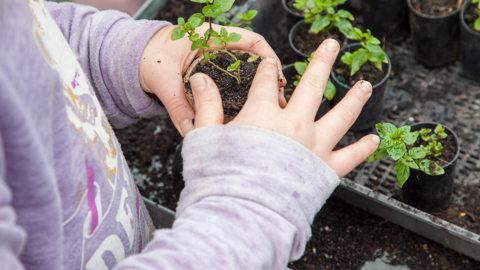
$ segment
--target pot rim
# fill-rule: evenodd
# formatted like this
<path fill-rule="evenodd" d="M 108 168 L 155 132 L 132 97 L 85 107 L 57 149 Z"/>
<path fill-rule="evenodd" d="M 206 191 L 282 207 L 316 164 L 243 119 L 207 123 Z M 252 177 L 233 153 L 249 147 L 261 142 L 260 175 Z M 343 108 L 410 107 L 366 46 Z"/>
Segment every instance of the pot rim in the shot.
<path fill-rule="evenodd" d="M 343 46 L 340 49 L 336 59 L 333 66 L 332 66 L 330 74 L 331 79 L 336 81 L 339 85 L 343 85 L 335 76 L 336 74 L 334 70 L 335 64 L 340 58 L 342 56 L 342 52 L 349 48 L 354 47 L 361 46 L 361 42 L 356 42 L 354 43 L 348 44 Z M 389 78 L 391 74 L 391 71 L 392 67 L 390 58 L 386 52 L 385 53 L 388 61 L 387 66 L 388 66 L 386 75 L 385 76 L 382 80 L 374 85 L 372 85 L 372 89 L 377 87 L 380 85 L 384 84 Z M 347 87 L 345 88 L 349 88 L 351 87 Z"/>
<path fill-rule="evenodd" d="M 284 9 L 290 14 L 294 16 L 299 18 L 303 18 L 303 15 L 298 13 L 296 13 L 292 10 L 290 9 L 286 3 L 286 0 L 282 0 L 281 2 Z"/>
<path fill-rule="evenodd" d="M 460 16 L 460 22 L 463 28 L 467 30 L 469 33 L 480 37 L 480 32 L 476 31 L 466 24 L 464 16 L 467 8 L 470 6 L 471 2 L 471 0 L 466 0 L 464 3 L 466 4 L 461 7 Z"/>
<path fill-rule="evenodd" d="M 455 10 L 451 13 L 444 15 L 430 15 L 418 12 L 413 6 L 412 1 L 413 0 L 407 0 L 407 5 L 410 12 L 418 16 L 419 17 L 435 20 L 436 19 L 440 20 L 451 16 L 454 16 L 460 12 L 460 11 L 467 1 L 464 0 L 461 5 L 461 7 Z"/>
<path fill-rule="evenodd" d="M 296 48 L 296 47 L 293 42 L 293 38 L 294 36 L 298 31 L 298 30 L 302 24 L 308 24 L 304 21 L 306 20 L 304 19 L 295 23 L 290 29 L 288 35 L 288 41 L 290 45 L 290 46 L 294 51 L 297 54 L 305 58 L 307 58 L 310 56 L 300 51 Z M 284 1 L 286 0 L 282 0 Z"/>
<path fill-rule="evenodd" d="M 422 127 L 434 128 L 436 125 L 440 124 L 447 130 L 449 134 L 453 135 L 456 143 L 457 148 L 456 153 L 453 159 L 447 164 L 443 166 L 442 167 L 442 168 L 446 168 L 450 166 L 456 162 L 460 154 L 460 149 L 461 147 L 459 138 L 455 131 L 454 131 L 449 127 L 441 123 L 435 122 L 419 122 L 411 124 L 412 130 L 416 130 L 421 128 Z"/>

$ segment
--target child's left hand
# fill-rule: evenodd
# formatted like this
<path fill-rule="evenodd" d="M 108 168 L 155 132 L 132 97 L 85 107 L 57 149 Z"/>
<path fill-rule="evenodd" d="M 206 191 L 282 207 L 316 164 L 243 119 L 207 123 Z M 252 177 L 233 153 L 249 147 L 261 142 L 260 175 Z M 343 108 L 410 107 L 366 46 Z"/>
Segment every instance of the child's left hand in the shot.
<path fill-rule="evenodd" d="M 147 45 L 143 52 L 139 66 L 139 74 L 141 86 L 146 92 L 155 94 L 164 105 L 177 129 L 183 137 L 189 130 L 193 129 L 192 119 L 194 118 L 194 112 L 187 100 L 184 92 L 183 75 L 194 58 L 202 53 L 199 50 L 191 51 L 191 43 L 187 37 L 174 41 L 171 38 L 171 33 L 176 26 L 169 26 L 162 29 L 154 35 Z M 276 60 L 281 80 L 280 87 L 284 86 L 286 81 L 282 73 L 280 61 L 273 50 L 262 36 L 253 32 L 241 28 L 233 27 L 225 27 L 230 32 L 235 32 L 242 35 L 242 39 L 236 43 L 227 44 L 227 49 L 236 49 L 247 50 L 256 54 L 264 58 L 270 57 Z M 208 28 L 208 23 L 200 27 L 198 32 L 201 36 Z M 286 103 L 282 91 L 279 100 L 279 104 L 284 107 Z M 221 26 L 214 25 L 215 29 Z"/>

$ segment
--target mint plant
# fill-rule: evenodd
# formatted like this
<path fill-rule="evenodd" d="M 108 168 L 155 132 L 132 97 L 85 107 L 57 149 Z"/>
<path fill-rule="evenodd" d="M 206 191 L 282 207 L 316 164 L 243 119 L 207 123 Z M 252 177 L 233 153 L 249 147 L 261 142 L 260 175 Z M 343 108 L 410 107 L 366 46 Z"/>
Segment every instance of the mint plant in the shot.
<path fill-rule="evenodd" d="M 345 52 L 341 57 L 341 61 L 346 64 L 350 67 L 350 76 L 352 76 L 368 61 L 372 63 L 378 70 L 382 71 L 382 63 L 388 63 L 386 55 L 384 51 L 380 46 L 381 42 L 377 38 L 372 35 L 370 30 L 368 29 L 364 33 L 360 28 L 355 27 L 348 33 L 347 37 L 353 40 L 360 41 L 362 47 L 353 52 Z"/>
<path fill-rule="evenodd" d="M 294 63 L 294 67 L 297 73 L 296 78 L 296 80 L 292 83 L 296 86 L 297 86 L 307 67 L 311 60 L 315 52 L 312 52 L 309 58 L 308 58 L 304 61 L 298 61 Z M 328 100 L 332 100 L 336 93 L 336 89 L 332 82 L 328 79 L 324 93 L 324 97 L 328 99 Z"/>
<path fill-rule="evenodd" d="M 191 51 L 201 49 L 206 60 L 206 62 L 210 64 L 220 71 L 234 78 L 239 85 L 241 82 L 240 69 L 240 60 L 232 53 L 225 48 L 227 44 L 240 41 L 241 35 L 237 33 L 229 33 L 225 27 L 221 27 L 220 33 L 213 29 L 212 24 L 212 20 L 226 20 L 224 14 L 232 8 L 235 0 L 189 0 L 192 2 L 205 4 L 201 13 L 196 13 L 189 17 L 186 22 L 182 16 L 177 19 L 178 26 L 172 31 L 171 39 L 176 40 L 180 39 L 187 35 L 191 43 Z M 220 52 L 225 54 L 232 58 L 233 63 L 226 68 L 221 67 L 212 61 L 217 57 L 215 52 Z M 250 24 L 250 19 L 256 15 L 256 11 L 249 11 L 241 16 L 242 23 Z M 205 23 L 208 19 L 209 28 L 202 37 L 199 33 L 196 33 L 196 29 Z M 259 56 L 252 56 L 248 61 L 255 61 Z M 210 44 L 217 46 L 213 48 Z"/>
<path fill-rule="evenodd" d="M 352 26 L 350 21 L 354 21 L 354 16 L 350 12 L 343 9 L 336 9 L 337 6 L 343 4 L 348 0 L 296 0 L 293 6 L 302 12 L 306 23 L 311 24 L 309 31 L 314 34 L 317 34 L 321 32 L 326 32 L 335 26 L 342 34 L 347 35 L 351 30 Z"/>
<path fill-rule="evenodd" d="M 366 161 L 371 162 L 382 159 L 389 156 L 395 161 L 394 166 L 399 187 L 402 188 L 404 184 L 408 179 L 410 174 L 410 169 L 417 169 L 429 175 L 440 175 L 444 174 L 444 169 L 433 159 L 437 159 L 442 155 L 441 151 L 443 147 L 440 140 L 447 137 L 444 127 L 438 125 L 432 130 L 427 128 L 423 128 L 418 131 L 411 131 L 411 126 L 407 125 L 398 128 L 394 125 L 390 123 L 377 123 L 376 129 L 381 139 L 380 143 L 377 149 Z M 418 146 L 413 146 L 417 143 Z"/>
<path fill-rule="evenodd" d="M 476 31 L 480 31 L 480 16 L 474 21 L 474 28 Z M 480 15 L 480 1 L 480 0 L 472 0 L 471 4 L 477 4 L 477 10 Z"/>

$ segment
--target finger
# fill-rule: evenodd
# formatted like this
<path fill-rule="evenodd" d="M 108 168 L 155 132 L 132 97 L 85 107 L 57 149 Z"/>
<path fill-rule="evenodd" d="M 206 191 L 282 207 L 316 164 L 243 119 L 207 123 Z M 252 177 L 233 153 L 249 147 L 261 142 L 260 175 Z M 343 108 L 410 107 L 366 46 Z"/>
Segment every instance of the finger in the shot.
<path fill-rule="evenodd" d="M 380 140 L 378 136 L 371 134 L 364 137 L 355 143 L 336 151 L 332 152 L 331 156 L 327 163 L 334 169 L 338 176 L 341 177 L 345 176 L 347 174 L 357 166 L 368 158 L 377 148 Z"/>
<path fill-rule="evenodd" d="M 231 49 L 246 50 L 264 58 L 270 57 L 274 59 L 276 63 L 277 68 L 280 87 L 284 87 L 287 82 L 283 74 L 281 62 L 277 55 L 268 43 L 263 36 L 248 30 L 242 28 L 230 27 L 228 29 L 229 32 L 235 32 L 243 35 L 239 42 L 231 43 L 227 44 L 226 48 Z"/>
<path fill-rule="evenodd" d="M 190 82 L 192 89 L 193 94 L 195 101 L 195 122 L 194 127 L 197 128 L 214 125 L 219 125 L 223 123 L 223 109 L 221 97 L 218 88 L 212 79 L 208 76 L 204 74 L 200 73 L 196 73 L 190 78 Z"/>
<path fill-rule="evenodd" d="M 342 100 L 324 116 L 315 123 L 315 129 L 328 131 L 328 133 L 324 132 L 319 132 L 323 137 L 321 138 L 322 142 L 332 149 L 345 134 L 353 124 L 357 118 L 372 92 L 372 87 L 370 83 L 366 81 L 359 81 L 350 89 Z"/>
<path fill-rule="evenodd" d="M 257 71 L 248 94 L 247 103 L 266 101 L 271 103 L 278 102 L 278 96 L 279 91 L 277 67 L 276 62 L 273 58 L 268 57 L 261 62 L 257 69 Z"/>
<path fill-rule="evenodd" d="M 279 93 L 279 104 L 281 108 L 286 108 L 284 107 L 288 104 L 287 103 L 285 96 L 284 88 L 282 87 L 281 86 Z"/>
<path fill-rule="evenodd" d="M 314 119 L 316 113 L 323 98 L 323 93 L 330 74 L 330 71 L 339 50 L 339 46 L 338 42 L 332 39 L 327 39 L 320 45 L 308 66 L 293 94 L 286 109 L 292 110 L 293 113 Z"/>

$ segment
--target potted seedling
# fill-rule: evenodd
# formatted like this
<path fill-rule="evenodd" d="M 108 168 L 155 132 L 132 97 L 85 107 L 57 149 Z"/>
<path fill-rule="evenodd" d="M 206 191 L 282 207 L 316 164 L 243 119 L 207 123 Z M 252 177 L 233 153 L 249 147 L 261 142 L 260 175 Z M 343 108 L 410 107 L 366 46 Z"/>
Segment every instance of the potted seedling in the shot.
<path fill-rule="evenodd" d="M 302 59 L 308 58 L 311 53 L 319 46 L 322 41 L 328 38 L 334 38 L 342 45 L 345 41 L 352 28 L 351 22 L 355 19 L 349 11 L 342 9 L 338 9 L 338 6 L 346 2 L 346 0 L 295 0 L 295 7 L 303 12 L 304 20 L 297 23 L 290 29 L 288 37 L 290 46 Z"/>
<path fill-rule="evenodd" d="M 289 100 L 300 80 L 311 60 L 313 56 L 314 52 L 313 51 L 310 57 L 303 61 L 298 61 L 294 63 L 287 65 L 283 67 L 283 73 L 287 79 L 287 84 L 284 88 L 285 93 L 285 97 L 287 101 Z M 331 109 L 330 102 L 335 95 L 336 91 L 335 87 L 331 81 L 329 80 L 324 91 L 324 97 L 321 103 L 316 115 L 315 120 L 317 120 L 327 113 Z"/>
<path fill-rule="evenodd" d="M 438 2 L 415 0 L 407 0 L 409 12 L 409 18 L 415 58 L 420 62 L 428 67 L 439 67 L 450 63 L 456 60 L 459 49 L 459 41 L 460 25 L 459 18 L 460 10 L 463 0 L 449 0 Z"/>
<path fill-rule="evenodd" d="M 294 24 L 303 19 L 303 15 L 301 10 L 298 9 L 294 6 L 295 0 L 281 0 L 283 9 L 286 13 L 287 17 L 287 22 L 286 24 L 288 28 L 289 30 Z"/>
<path fill-rule="evenodd" d="M 373 91 L 371 96 L 363 108 L 356 121 L 350 129 L 357 131 L 372 128 L 382 114 L 384 105 L 384 98 L 386 90 L 387 81 L 391 72 L 391 64 L 388 56 L 380 46 L 381 42 L 371 34 L 369 29 L 363 32 L 355 26 L 348 37 L 353 40 L 360 41 L 342 47 L 335 63 L 332 69 L 330 78 L 336 88 L 336 94 L 332 103 L 337 104 L 345 96 L 347 92 L 357 81 L 362 80 L 369 81 L 372 85 Z"/>
<path fill-rule="evenodd" d="M 247 94 L 257 67 L 260 62 L 260 58 L 248 52 L 240 51 L 233 51 L 226 49 L 227 44 L 240 41 L 241 35 L 235 32 L 229 33 L 224 26 L 218 31 L 212 26 L 212 22 L 216 19 L 225 20 L 225 12 L 229 11 L 235 1 L 233 0 L 190 0 L 204 5 L 201 13 L 195 13 L 186 20 L 181 17 L 177 19 L 178 27 L 175 28 L 171 36 L 172 40 L 177 40 L 187 36 L 191 43 L 191 50 L 194 51 L 198 49 L 202 52 L 201 56 L 192 62 L 184 77 L 187 98 L 192 106 L 194 107 L 193 95 L 189 83 L 190 76 L 198 72 L 202 72 L 210 76 L 216 83 L 221 93 L 224 108 L 225 120 L 227 122 L 233 118 L 240 110 L 246 100 Z M 201 34 L 195 31 L 208 20 L 208 30 Z M 249 20 L 255 12 L 248 11 L 243 18 L 244 23 L 250 24 Z"/>
<path fill-rule="evenodd" d="M 461 53 L 462 75 L 473 80 L 480 81 L 480 5 L 480 0 L 469 0 L 462 8 L 460 14 L 461 31 L 460 35 L 461 45 Z"/>
<path fill-rule="evenodd" d="M 407 125 L 398 128 L 394 125 L 390 123 L 377 123 L 376 129 L 381 139 L 380 143 L 377 149 L 366 161 L 371 162 L 382 159 L 388 156 L 394 161 L 393 169 L 396 171 L 396 177 L 398 181 L 398 185 L 401 189 L 403 201 L 417 208 L 427 211 L 436 211 L 444 209 L 449 205 L 453 187 L 453 183 L 455 176 L 455 169 L 456 163 L 459 153 L 459 143 L 458 138 L 452 130 L 437 123 L 419 123 L 411 126 Z"/>

